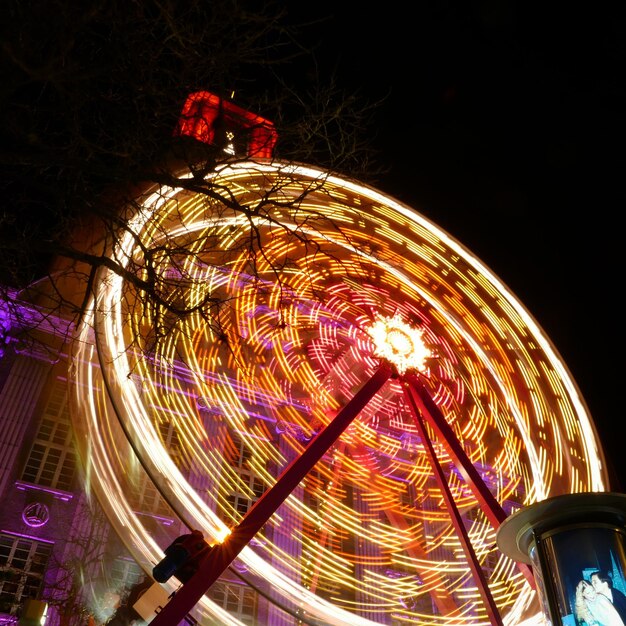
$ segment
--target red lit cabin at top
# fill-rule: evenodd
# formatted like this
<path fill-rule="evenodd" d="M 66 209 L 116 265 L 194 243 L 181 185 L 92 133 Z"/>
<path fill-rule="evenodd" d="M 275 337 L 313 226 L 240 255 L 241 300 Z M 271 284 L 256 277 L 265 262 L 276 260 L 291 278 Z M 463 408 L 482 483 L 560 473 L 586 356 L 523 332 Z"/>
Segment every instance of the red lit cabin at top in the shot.
<path fill-rule="evenodd" d="M 183 107 L 176 131 L 177 135 L 189 136 L 201 142 L 222 147 L 226 153 L 240 157 L 271 159 L 278 136 L 273 123 L 238 106 L 229 101 L 207 91 L 200 91 L 189 95 Z"/>

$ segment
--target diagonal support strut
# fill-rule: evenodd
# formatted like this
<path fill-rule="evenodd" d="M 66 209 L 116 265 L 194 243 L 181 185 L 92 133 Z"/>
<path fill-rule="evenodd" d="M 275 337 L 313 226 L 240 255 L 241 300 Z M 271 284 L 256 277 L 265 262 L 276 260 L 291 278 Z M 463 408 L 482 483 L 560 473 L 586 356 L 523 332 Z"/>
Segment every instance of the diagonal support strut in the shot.
<path fill-rule="evenodd" d="M 209 589 L 297 486 L 392 375 L 393 369 L 384 362 L 373 375 L 336 416 L 309 444 L 300 456 L 293 460 L 282 473 L 273 487 L 263 493 L 223 543 L 214 545 L 201 561 L 196 572 L 175 594 L 168 604 L 163 608 L 151 622 L 151 626 L 171 626 L 180 622 Z"/>
<path fill-rule="evenodd" d="M 442 468 L 435 453 L 433 445 L 426 431 L 422 416 L 417 406 L 415 397 L 410 391 L 410 383 L 404 382 L 405 395 L 407 399 L 421 438 L 425 444 L 427 455 L 448 510 L 453 525 L 460 540 L 470 568 L 476 582 L 491 624 L 495 626 L 502 626 L 502 621 L 479 561 L 473 548 L 459 511 L 456 505 Z"/>
<path fill-rule="evenodd" d="M 441 411 L 417 376 L 413 374 L 405 374 L 404 379 L 408 385 L 405 389 L 405 393 L 409 395 L 424 418 L 434 430 L 438 438 L 450 456 L 477 500 L 482 510 L 494 529 L 498 529 L 507 516 L 506 512 L 490 491 L 464 450 Z M 517 562 L 516 566 L 534 590 L 536 585 L 532 570 L 526 563 Z"/>

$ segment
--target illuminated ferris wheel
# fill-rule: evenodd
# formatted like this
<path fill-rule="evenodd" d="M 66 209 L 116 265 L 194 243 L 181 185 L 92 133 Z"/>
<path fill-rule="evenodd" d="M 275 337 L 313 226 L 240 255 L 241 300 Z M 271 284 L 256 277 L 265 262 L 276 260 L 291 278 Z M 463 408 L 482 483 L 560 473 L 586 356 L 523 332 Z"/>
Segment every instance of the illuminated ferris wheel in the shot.
<path fill-rule="evenodd" d="M 515 509 L 557 494 L 605 490 L 608 481 L 599 442 L 579 390 L 549 339 L 507 287 L 460 243 L 416 211 L 371 188 L 308 167 L 247 163 L 225 166 L 210 176 L 234 202 L 251 210 L 245 216 L 218 199 L 180 188 L 147 194 L 112 256 L 135 268 L 148 250 L 171 296 L 189 304 L 215 302 L 210 321 L 198 311 L 166 323 L 168 334 L 155 342 L 155 312 L 136 297 L 133 284 L 110 272 L 100 273 L 94 305 L 75 342 L 72 370 L 73 408 L 92 485 L 132 554 L 148 573 L 172 539 L 188 529 L 200 529 L 210 544 L 237 547 L 192 613 L 202 624 L 455 625 L 540 623 L 538 604 L 529 574 L 497 550 L 496 528 Z M 250 593 L 259 621 L 244 618 L 223 599 L 235 584 Z M 272 205 L 271 219 L 258 207 Z M 251 241 L 263 252 L 251 257 Z"/>

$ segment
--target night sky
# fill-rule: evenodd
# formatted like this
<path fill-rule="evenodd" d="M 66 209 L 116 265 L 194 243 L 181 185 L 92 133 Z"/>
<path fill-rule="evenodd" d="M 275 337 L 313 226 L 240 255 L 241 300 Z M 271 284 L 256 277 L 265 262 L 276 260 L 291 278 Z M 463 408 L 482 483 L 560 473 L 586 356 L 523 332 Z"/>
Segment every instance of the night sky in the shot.
<path fill-rule="evenodd" d="M 378 133 L 373 139 L 391 170 L 375 184 L 379 189 L 417 209 L 469 248 L 503 280 L 548 334 L 580 388 L 599 433 L 613 477 L 612 491 L 626 489 L 625 412 L 622 402 L 624 375 L 622 320 L 623 250 L 621 227 L 626 201 L 623 185 L 626 145 L 623 118 L 626 113 L 626 10 L 615 14 L 595 7 L 562 5 L 537 9 L 519 2 L 416 2 L 400 10 L 369 9 L 351 13 L 348 8 L 324 1 L 308 8 L 312 17 L 335 14 L 322 30 L 327 34 L 318 52 L 330 68 L 336 68 L 346 85 L 354 86 L 373 99 L 387 95 L 378 112 Z"/>
<path fill-rule="evenodd" d="M 295 21 L 328 19 L 307 30 L 310 44 L 321 41 L 317 51 L 322 72 L 335 72 L 346 89 L 358 89 L 366 101 L 381 100 L 372 139 L 389 171 L 374 186 L 421 212 L 461 242 L 495 272 L 537 320 L 555 346 L 581 390 L 599 434 L 614 478 L 612 490 L 626 491 L 625 417 L 621 394 L 625 386 L 623 319 L 623 216 L 626 205 L 624 186 L 626 163 L 626 5 L 555 3 L 524 3 L 511 0 L 419 0 L 408 3 L 353 3 L 325 0 L 308 3 L 292 0 L 283 3 Z"/>

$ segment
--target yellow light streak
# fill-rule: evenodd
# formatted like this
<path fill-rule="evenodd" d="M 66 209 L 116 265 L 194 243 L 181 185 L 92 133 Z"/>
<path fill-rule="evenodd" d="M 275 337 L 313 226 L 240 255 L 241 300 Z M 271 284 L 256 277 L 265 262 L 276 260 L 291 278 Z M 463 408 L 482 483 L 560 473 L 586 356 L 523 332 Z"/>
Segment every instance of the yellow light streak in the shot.
<path fill-rule="evenodd" d="M 247 163 L 224 167 L 214 176 L 237 200 L 251 205 L 272 194 L 282 203 L 271 216 L 285 225 L 280 229 L 260 217 L 248 221 L 207 198 L 174 188 L 147 193 L 113 255 L 123 263 L 143 263 L 142 251 L 192 245 L 195 254 L 182 261 L 158 255 L 158 270 L 172 292 L 193 304 L 211 293 L 223 299 L 222 320 L 228 344 L 197 314 L 178 322 L 156 350 L 147 349 L 155 315 L 127 283 L 104 268 L 96 280 L 97 298 L 78 333 L 72 355 L 72 418 L 86 445 L 82 452 L 94 491 L 108 506 L 114 525 L 139 563 L 149 571 L 181 526 L 202 529 L 209 541 L 223 541 L 242 514 L 234 498 L 253 500 L 252 475 L 266 489 L 377 368 L 380 358 L 399 357 L 398 373 L 415 367 L 470 460 L 485 473 L 485 483 L 499 501 L 521 506 L 556 494 L 605 488 L 606 480 L 601 451 L 581 395 L 555 350 L 530 315 L 498 278 L 461 244 L 417 212 L 372 189 L 307 167 Z M 487 623 L 479 597 L 399 383 L 391 379 L 265 526 L 256 546 L 248 546 L 239 557 L 252 581 L 270 583 L 280 602 L 293 603 L 326 625 L 373 626 L 365 614 L 388 613 L 408 624 L 474 626 Z M 494 558 L 493 531 L 482 514 L 470 514 L 477 504 L 439 441 L 433 442 L 481 562 L 498 562 L 489 573 L 489 584 L 507 626 L 535 607 L 540 624 L 537 601 L 523 577 L 506 557 Z M 197 611 L 223 624 L 239 624 L 206 597 Z M 264 253 L 252 270 L 246 245 L 253 227 L 262 239 Z M 138 494 L 147 485 L 160 491 L 159 507 L 146 511 Z M 325 188 L 312 192 L 298 209 L 284 203 L 319 183 Z M 317 245 L 306 247 L 294 234 L 305 234 Z M 238 464 L 234 441 L 240 441 L 244 459 Z M 432 606 L 453 606 L 458 610 L 447 615 Z M 419 608 L 407 609 L 406 597 L 414 598 Z M 153 534 L 154 519 L 159 526 L 158 543 Z M 304 572 L 301 555 L 309 556 Z M 315 579 L 316 592 L 306 586 Z"/>

